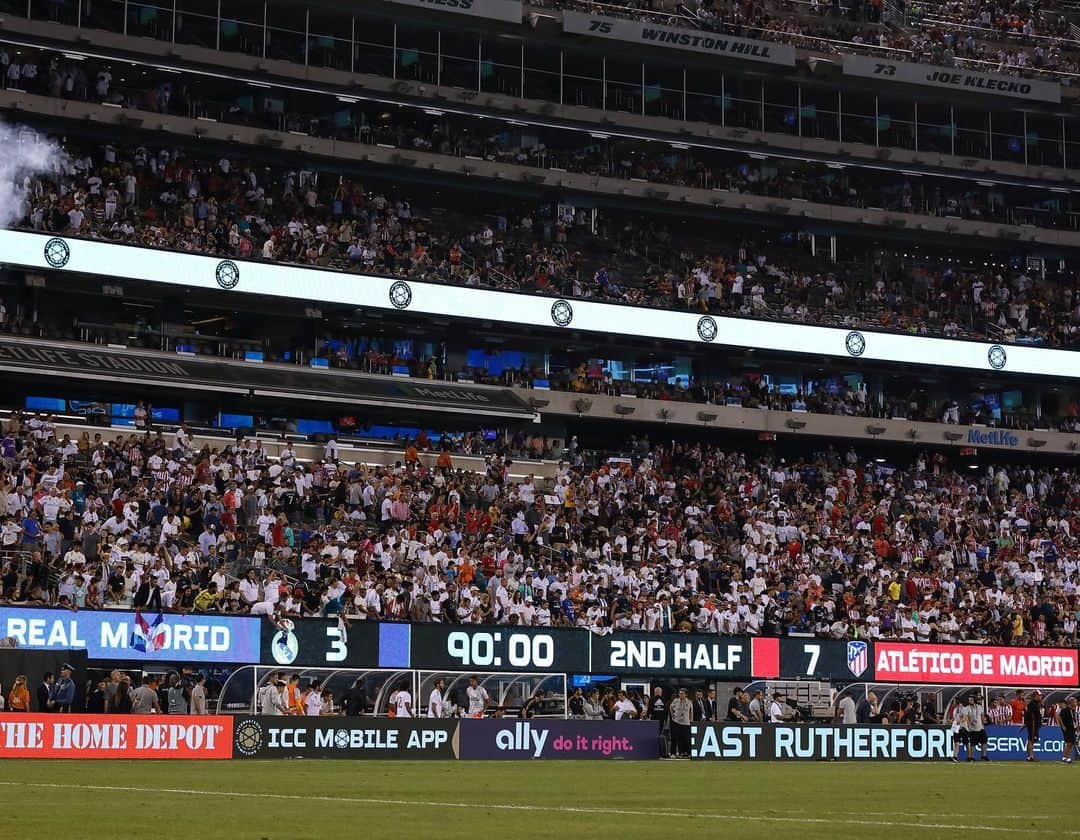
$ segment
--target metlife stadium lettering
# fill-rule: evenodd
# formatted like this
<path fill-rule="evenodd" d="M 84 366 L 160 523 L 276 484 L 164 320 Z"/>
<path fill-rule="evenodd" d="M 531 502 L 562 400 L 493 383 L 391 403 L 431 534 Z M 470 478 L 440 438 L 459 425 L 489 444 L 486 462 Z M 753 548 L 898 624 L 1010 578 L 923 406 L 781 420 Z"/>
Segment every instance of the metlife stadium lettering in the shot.
<path fill-rule="evenodd" d="M 981 431 L 977 429 L 969 429 L 967 438 L 967 442 L 974 445 L 986 445 L 1008 447 L 1015 447 L 1019 445 L 1020 439 L 1014 434 L 1010 432 L 1001 430 L 985 431 Z"/>

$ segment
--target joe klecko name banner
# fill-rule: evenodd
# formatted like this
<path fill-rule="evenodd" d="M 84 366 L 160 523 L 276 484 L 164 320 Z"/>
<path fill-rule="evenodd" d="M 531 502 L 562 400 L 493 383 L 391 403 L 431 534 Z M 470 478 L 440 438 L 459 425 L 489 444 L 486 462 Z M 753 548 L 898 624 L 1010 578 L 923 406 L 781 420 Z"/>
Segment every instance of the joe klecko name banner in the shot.
<path fill-rule="evenodd" d="M 955 90 L 959 93 L 973 93 L 991 96 L 1057 103 L 1061 102 L 1061 87 L 1059 83 L 1018 77 L 999 73 L 970 71 L 963 68 L 929 65 L 896 61 L 878 58 L 846 54 L 843 58 L 842 68 L 845 75 L 862 77 L 891 82 L 911 84 Z"/>

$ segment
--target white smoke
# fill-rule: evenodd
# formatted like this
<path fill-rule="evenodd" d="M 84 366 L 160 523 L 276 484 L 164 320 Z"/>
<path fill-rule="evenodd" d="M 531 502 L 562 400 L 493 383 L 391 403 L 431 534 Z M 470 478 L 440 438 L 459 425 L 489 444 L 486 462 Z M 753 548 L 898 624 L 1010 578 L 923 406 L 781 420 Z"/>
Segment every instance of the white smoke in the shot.
<path fill-rule="evenodd" d="M 42 135 L 35 130 L 21 125 L 12 126 L 0 121 L 0 228 L 7 228 L 20 221 L 28 212 L 29 191 L 34 176 L 58 172 L 66 156 L 58 144 Z"/>

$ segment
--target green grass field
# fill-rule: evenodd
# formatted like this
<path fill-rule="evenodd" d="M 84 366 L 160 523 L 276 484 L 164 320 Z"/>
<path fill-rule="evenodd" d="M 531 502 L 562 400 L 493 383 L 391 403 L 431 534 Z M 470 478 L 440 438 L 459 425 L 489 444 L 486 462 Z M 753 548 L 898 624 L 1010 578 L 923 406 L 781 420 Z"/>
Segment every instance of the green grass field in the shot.
<path fill-rule="evenodd" d="M 109 838 L 143 836 L 168 825 L 185 838 L 264 838 L 390 836 L 407 838 L 552 837 L 568 834 L 633 838 L 672 833 L 770 839 L 794 833 L 801 838 L 872 837 L 876 838 L 1080 836 L 1080 808 L 1074 795 L 1080 770 L 1053 763 L 937 764 L 609 762 L 383 762 L 306 760 L 224 762 L 64 761 L 7 760 L 0 763 L 0 837 Z"/>

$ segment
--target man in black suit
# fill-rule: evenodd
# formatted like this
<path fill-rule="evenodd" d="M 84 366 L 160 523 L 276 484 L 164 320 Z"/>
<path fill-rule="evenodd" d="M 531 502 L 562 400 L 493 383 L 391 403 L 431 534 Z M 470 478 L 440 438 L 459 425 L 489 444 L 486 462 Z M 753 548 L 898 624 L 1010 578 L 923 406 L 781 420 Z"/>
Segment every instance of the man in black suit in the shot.
<path fill-rule="evenodd" d="M 1063 749 L 1062 762 L 1068 764 L 1073 763 L 1073 754 L 1076 748 L 1077 739 L 1078 717 L 1077 707 L 1079 703 L 1076 696 L 1068 698 L 1065 706 L 1059 711 L 1059 721 L 1063 734 Z"/>
<path fill-rule="evenodd" d="M 1039 738 L 1043 722 L 1042 697 L 1041 691 L 1034 690 L 1024 712 L 1024 725 L 1027 735 L 1027 755 L 1026 760 L 1034 763 L 1037 759 L 1034 754 L 1035 745 Z"/>
<path fill-rule="evenodd" d="M 343 705 L 347 716 L 363 716 L 366 712 L 367 701 L 366 688 L 362 678 L 358 678 L 348 690 L 344 696 L 342 704 Z"/>
<path fill-rule="evenodd" d="M 133 608 L 162 611 L 161 592 L 156 579 L 151 575 L 147 575 L 143 580 L 133 596 Z"/>
<path fill-rule="evenodd" d="M 45 713 L 53 712 L 55 709 L 49 706 L 49 699 L 51 695 L 55 677 L 52 672 L 46 672 L 43 676 L 43 682 L 36 688 L 36 705 L 37 711 Z"/>
<path fill-rule="evenodd" d="M 696 689 L 693 707 L 695 721 L 711 721 L 715 719 L 715 707 L 712 701 L 705 696 L 702 689 Z"/>

